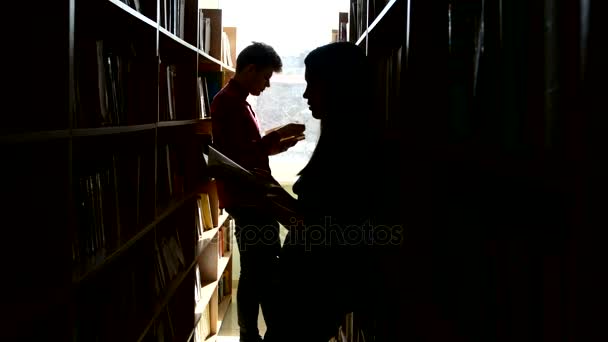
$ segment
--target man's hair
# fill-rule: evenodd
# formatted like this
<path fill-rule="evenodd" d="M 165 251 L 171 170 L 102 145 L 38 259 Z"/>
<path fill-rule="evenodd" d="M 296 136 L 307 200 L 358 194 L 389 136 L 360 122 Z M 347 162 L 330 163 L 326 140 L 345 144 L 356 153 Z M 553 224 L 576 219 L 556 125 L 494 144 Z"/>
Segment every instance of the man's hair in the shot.
<path fill-rule="evenodd" d="M 239 53 L 237 60 L 236 72 L 240 72 L 242 70 L 248 65 L 253 64 L 259 69 L 269 67 L 271 67 L 274 72 L 282 72 L 282 62 L 280 57 L 272 47 L 264 43 L 258 42 L 254 42 Z"/>

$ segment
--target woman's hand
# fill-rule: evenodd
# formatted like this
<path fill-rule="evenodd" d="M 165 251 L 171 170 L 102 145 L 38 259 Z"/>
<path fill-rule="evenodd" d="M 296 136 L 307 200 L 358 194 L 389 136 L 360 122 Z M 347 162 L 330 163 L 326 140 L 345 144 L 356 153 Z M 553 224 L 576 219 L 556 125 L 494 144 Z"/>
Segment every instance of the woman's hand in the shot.
<path fill-rule="evenodd" d="M 280 185 L 280 183 L 273 178 L 270 172 L 260 169 L 254 169 L 250 171 L 256 176 L 260 178 L 264 183 L 268 184 L 263 200 L 265 203 L 264 208 L 285 227 L 292 226 L 296 220 L 301 220 L 300 215 L 297 209 L 297 199 L 295 198 Z"/>

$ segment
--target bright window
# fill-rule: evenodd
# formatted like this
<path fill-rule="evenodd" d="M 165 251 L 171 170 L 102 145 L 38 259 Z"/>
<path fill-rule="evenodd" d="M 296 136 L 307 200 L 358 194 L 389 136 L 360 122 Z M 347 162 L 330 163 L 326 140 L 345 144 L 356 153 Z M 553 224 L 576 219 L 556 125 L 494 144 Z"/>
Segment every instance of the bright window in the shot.
<path fill-rule="evenodd" d="M 218 4 L 223 13 L 223 25 L 237 27 L 237 54 L 253 41 L 260 41 L 272 45 L 283 60 L 283 73 L 275 74 L 271 80 L 271 87 L 267 89 L 258 97 L 250 96 L 248 100 L 258 116 L 263 130 L 291 122 L 303 123 L 306 127 L 306 139 L 300 142 L 288 151 L 270 158 L 271 168 L 276 179 L 287 185 L 295 180 L 299 171 L 304 167 L 313 151 L 319 136 L 319 121 L 312 118 L 305 99 L 302 97 L 306 84 L 304 80 L 304 59 L 308 52 L 317 47 L 330 42 L 332 29 L 338 29 L 339 12 L 348 12 L 349 0 L 309 0 L 305 1 L 285 0 L 219 0 Z"/>

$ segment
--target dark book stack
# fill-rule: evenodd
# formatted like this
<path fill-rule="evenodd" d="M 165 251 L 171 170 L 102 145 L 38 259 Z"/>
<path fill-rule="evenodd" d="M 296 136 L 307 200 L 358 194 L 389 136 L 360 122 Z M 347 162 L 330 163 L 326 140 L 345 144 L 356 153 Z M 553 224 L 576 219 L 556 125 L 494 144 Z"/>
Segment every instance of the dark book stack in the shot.
<path fill-rule="evenodd" d="M 173 64 L 167 64 L 161 61 L 159 72 L 160 104 L 160 121 L 166 121 L 175 120 L 177 117 L 176 85 L 177 71 L 177 66 Z"/>
<path fill-rule="evenodd" d="M 224 83 L 225 76 L 225 72 L 221 71 L 204 71 L 199 73 L 199 77 L 203 78 L 203 84 L 206 90 L 206 97 L 205 101 L 211 103 L 216 94 L 221 90 Z"/>
<path fill-rule="evenodd" d="M 78 277 L 92 267 L 100 264 L 120 243 L 116 178 L 114 173 L 115 169 L 115 159 L 113 158 L 105 163 L 96 163 L 97 165 L 85 165 L 78 173 L 78 187 L 76 200 L 78 205 L 78 230 L 73 243 L 73 257 L 75 268 L 75 273 Z"/>
<path fill-rule="evenodd" d="M 208 54 L 210 53 L 211 33 L 211 17 L 205 17 L 204 10 L 200 8 L 199 12 L 198 35 L 199 39 L 198 40 L 198 49 L 203 51 L 204 53 Z"/>
<path fill-rule="evenodd" d="M 119 1 L 125 4 L 133 9 L 138 12 L 144 15 L 148 18 L 152 20 L 156 21 L 156 12 L 157 0 L 113 0 L 115 1 Z"/>
<path fill-rule="evenodd" d="M 155 48 L 152 40 L 139 38 L 142 33 L 151 30 L 146 27 L 126 28 L 126 23 L 119 21 L 108 31 L 100 31 L 108 23 L 102 23 L 99 15 L 93 15 L 96 6 L 77 6 L 77 12 L 95 18 L 80 24 L 87 29 L 75 32 L 75 57 L 74 73 L 75 107 L 74 126 L 80 128 L 133 125 L 147 123 L 155 121 L 156 104 L 148 99 L 156 97 L 157 71 L 157 62 L 151 54 Z M 116 10 L 104 6 L 103 11 L 111 12 Z"/>
<path fill-rule="evenodd" d="M 186 278 L 193 277 L 192 267 L 193 251 L 183 247 L 194 245 L 193 225 L 184 225 L 185 217 L 193 213 L 193 206 L 188 206 L 177 211 L 161 224 L 153 228 L 153 234 L 149 234 L 142 238 L 135 247 L 130 249 L 120 257 L 129 259 L 129 264 L 119 263 L 112 263 L 94 275 L 90 276 L 80 283 L 77 313 L 80 318 L 74 327 L 74 333 L 78 340 L 122 340 L 128 336 L 131 341 L 143 336 L 142 331 L 148 336 L 158 334 L 160 330 L 170 331 L 165 310 L 160 310 L 165 303 L 180 299 L 174 298 L 177 291 L 187 283 Z M 171 311 L 175 317 L 182 317 L 184 313 Z M 190 331 L 181 327 L 181 333 L 186 334 Z"/>
<path fill-rule="evenodd" d="M 5 269 L 12 277 L 1 309 L 7 318 L 0 341 L 36 341 L 51 338 L 63 341 L 187 341 L 196 327 L 192 289 L 196 265 L 207 288 L 202 291 L 209 307 L 217 312 L 216 288 L 218 276 L 228 265 L 229 257 L 224 258 L 220 272 L 218 262 L 217 231 L 197 226 L 197 200 L 211 185 L 202 151 L 212 140 L 210 119 L 203 119 L 206 102 L 197 86 L 198 68 L 204 61 L 214 65 L 212 71 L 224 70 L 222 64 L 197 50 L 198 1 L 116 0 L 73 0 L 54 4 L 41 4 L 34 10 L 27 3 L 13 2 L 10 13 L 33 13 L 31 31 L 9 42 L 21 56 L 7 73 L 8 97 L 18 105 L 0 128 L 0 143 L 6 167 L 0 180 L 3 203 L 0 216 L 5 218 L 7 248 Z M 174 14 L 169 23 L 179 37 L 158 25 L 160 3 Z M 33 94 L 31 80 L 40 78 L 41 72 L 50 85 Z M 212 197 L 208 206 L 217 208 L 217 197 Z M 199 243 L 202 234 L 207 243 Z"/>
<path fill-rule="evenodd" d="M 370 56 L 373 68 L 372 72 L 373 76 L 372 80 L 373 84 L 372 88 L 373 108 L 378 115 L 376 116 L 377 125 L 383 128 L 389 128 L 400 119 L 398 115 L 401 111 L 402 106 L 401 95 L 403 78 L 404 60 L 404 47 L 400 46 L 395 48 L 389 49 L 381 54 Z"/>
<path fill-rule="evenodd" d="M 197 79 L 197 84 L 198 96 L 200 100 L 197 104 L 199 114 L 199 118 L 210 118 L 210 106 L 211 100 L 209 96 L 209 90 L 206 76 L 198 76 Z"/>
<path fill-rule="evenodd" d="M 170 32 L 183 39 L 184 37 L 184 31 L 186 7 L 186 0 L 160 0 L 160 23 L 161 27 L 165 28 Z"/>
<path fill-rule="evenodd" d="M 368 16 L 370 25 L 373 22 L 383 10 L 385 7 L 391 0 L 368 0 L 369 2 L 369 9 L 368 7 L 369 12 Z"/>
<path fill-rule="evenodd" d="M 336 41 L 348 41 L 347 37 L 348 17 L 348 13 L 346 12 L 340 12 L 339 14 L 338 27 L 337 37 Z"/>
<path fill-rule="evenodd" d="M 231 276 L 227 270 L 222 273 L 222 274 L 219 280 L 218 285 L 218 295 L 219 301 L 220 303 L 228 299 L 226 298 L 232 295 L 231 287 L 232 289 L 231 280 Z"/>
<path fill-rule="evenodd" d="M 350 0 L 350 16 L 349 20 L 350 24 L 350 37 L 349 41 L 355 42 L 364 34 L 367 29 L 368 25 L 368 11 L 367 6 L 369 0 Z"/>
<path fill-rule="evenodd" d="M 158 160 L 159 171 L 157 181 L 158 191 L 157 195 L 160 208 L 164 208 L 184 197 L 185 191 L 184 176 L 185 178 L 185 162 L 181 156 L 179 150 L 170 144 L 165 144 L 159 149 Z"/>
<path fill-rule="evenodd" d="M 78 140 L 81 144 L 73 151 L 79 160 L 74 166 L 74 196 L 75 206 L 73 210 L 77 219 L 76 224 L 77 228 L 72 240 L 73 250 L 74 278 L 78 279 L 89 271 L 102 263 L 112 254 L 141 230 L 144 225 L 152 221 L 154 216 L 154 158 L 151 134 L 140 133 L 138 142 L 120 150 L 113 150 L 125 142 L 124 137 L 103 141 L 93 138 L 84 141 Z"/>

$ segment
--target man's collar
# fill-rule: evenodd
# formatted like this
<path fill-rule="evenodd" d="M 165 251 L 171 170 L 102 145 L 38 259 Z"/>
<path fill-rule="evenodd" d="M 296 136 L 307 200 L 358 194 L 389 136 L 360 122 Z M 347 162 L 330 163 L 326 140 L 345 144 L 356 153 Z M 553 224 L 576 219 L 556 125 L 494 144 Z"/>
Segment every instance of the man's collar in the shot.
<path fill-rule="evenodd" d="M 244 99 L 242 100 L 246 100 L 249 95 L 249 93 L 239 82 L 234 79 L 230 79 L 227 86 L 227 90 L 231 93 L 238 97 Z"/>

